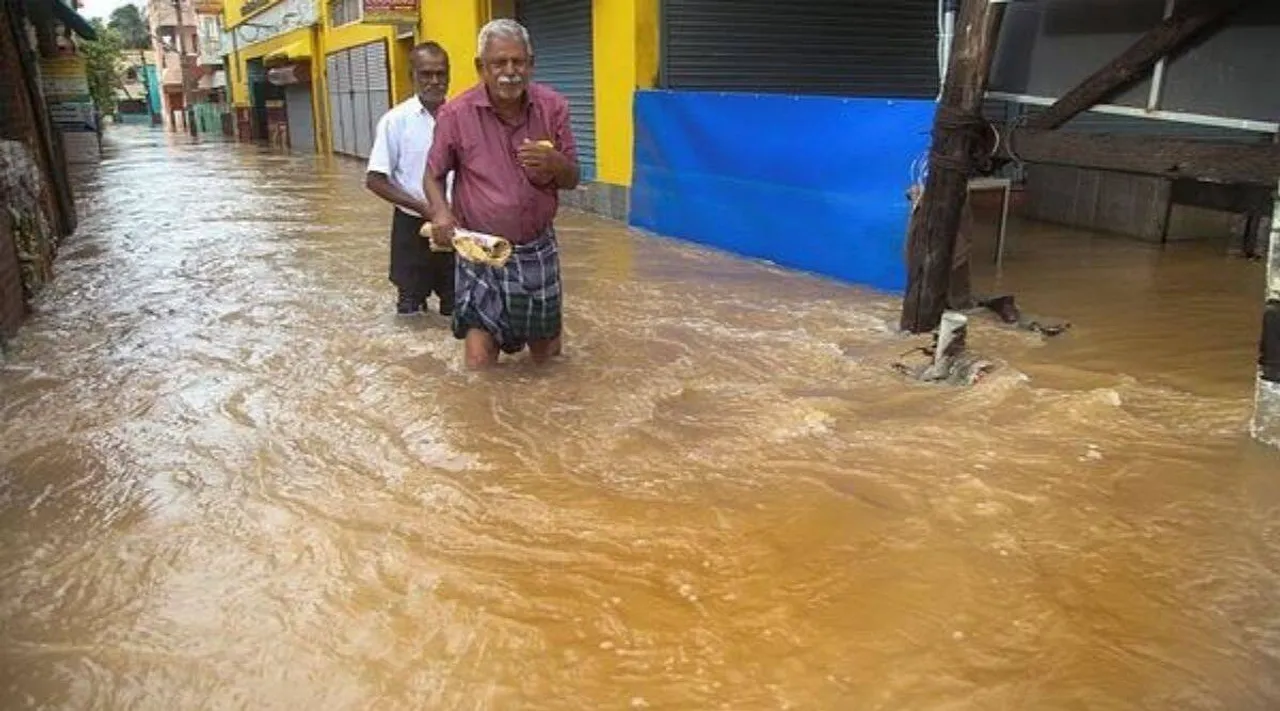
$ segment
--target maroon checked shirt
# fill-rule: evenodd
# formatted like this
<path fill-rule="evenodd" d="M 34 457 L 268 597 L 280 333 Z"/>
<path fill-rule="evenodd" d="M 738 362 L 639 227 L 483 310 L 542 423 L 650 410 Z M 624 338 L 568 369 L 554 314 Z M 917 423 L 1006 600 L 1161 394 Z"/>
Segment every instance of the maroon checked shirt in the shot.
<path fill-rule="evenodd" d="M 526 109 L 523 119 L 515 124 L 508 124 L 496 113 L 484 84 L 479 84 L 444 104 L 438 111 L 434 139 L 428 158 L 429 175 L 438 181 L 454 170 L 453 213 L 460 227 L 506 238 L 516 244 L 530 242 L 551 226 L 558 209 L 558 193 L 551 173 L 524 168 L 518 161 L 517 150 L 524 141 L 550 140 L 570 161 L 577 162 L 576 143 L 571 130 L 568 102 L 563 96 L 546 86 L 531 82 L 526 89 Z"/>

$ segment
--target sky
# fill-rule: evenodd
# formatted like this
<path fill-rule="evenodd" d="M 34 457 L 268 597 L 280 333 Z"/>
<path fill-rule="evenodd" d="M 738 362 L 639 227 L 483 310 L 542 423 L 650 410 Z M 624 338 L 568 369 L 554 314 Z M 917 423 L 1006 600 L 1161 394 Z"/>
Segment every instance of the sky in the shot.
<path fill-rule="evenodd" d="M 89 19 L 98 17 L 105 21 L 109 19 L 110 15 L 116 8 L 128 3 L 131 0 L 81 0 L 80 14 Z M 143 7 L 142 1 L 136 0 L 132 3 L 137 5 L 141 11 Z"/>

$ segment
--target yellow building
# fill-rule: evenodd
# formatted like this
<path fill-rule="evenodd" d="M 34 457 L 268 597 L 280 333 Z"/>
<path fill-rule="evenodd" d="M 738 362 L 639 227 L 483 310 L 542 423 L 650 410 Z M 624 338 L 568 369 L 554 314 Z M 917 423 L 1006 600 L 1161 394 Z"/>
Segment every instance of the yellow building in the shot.
<path fill-rule="evenodd" d="M 536 79 L 554 86 L 569 98 L 586 184 L 566 201 L 623 220 L 626 215 L 627 189 L 631 182 L 633 141 L 632 100 L 636 88 L 652 87 L 657 72 L 658 0 L 416 0 L 257 0 L 228 0 L 222 9 L 228 85 L 240 139 L 265 140 L 297 150 L 313 150 L 364 159 L 368 155 L 377 121 L 383 112 L 413 94 L 407 53 L 415 43 L 431 39 L 443 44 L 452 58 L 451 94 L 455 95 L 476 83 L 474 60 L 478 31 L 493 17 L 517 17 L 529 28 L 537 56 Z"/>

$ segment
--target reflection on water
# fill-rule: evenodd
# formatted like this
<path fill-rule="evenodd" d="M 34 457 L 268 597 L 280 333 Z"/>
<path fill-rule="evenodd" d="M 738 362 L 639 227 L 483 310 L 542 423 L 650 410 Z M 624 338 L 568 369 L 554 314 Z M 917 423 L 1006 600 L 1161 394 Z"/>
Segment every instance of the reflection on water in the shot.
<path fill-rule="evenodd" d="M 979 324 L 970 340 L 1004 365 L 982 388 L 954 392 L 903 384 L 886 365 L 913 343 L 895 334 L 897 301 L 567 215 L 562 222 L 568 296 L 566 359 L 540 371 L 517 361 L 488 374 L 468 374 L 443 320 L 396 321 L 385 275 L 387 210 L 360 189 L 360 166 L 121 129 L 113 133 L 110 159 L 85 178 L 82 232 L 65 246 L 57 279 L 0 375 L 0 694 L 5 708 L 298 709 L 725 708 L 729 709 L 1276 708 L 1280 701 L 1278 457 L 1247 441 L 1261 269 L 1197 248 L 1163 251 L 1075 234 L 1015 227 L 1002 281 L 1029 311 L 1071 319 L 1073 331 L 1053 341 Z"/>

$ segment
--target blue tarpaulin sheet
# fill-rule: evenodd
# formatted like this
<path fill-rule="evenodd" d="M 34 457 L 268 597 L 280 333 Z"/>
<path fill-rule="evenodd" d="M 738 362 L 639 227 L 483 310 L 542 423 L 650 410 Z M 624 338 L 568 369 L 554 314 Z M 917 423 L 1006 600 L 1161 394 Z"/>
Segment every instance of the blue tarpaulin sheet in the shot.
<path fill-rule="evenodd" d="M 635 96 L 635 161 L 629 221 L 633 226 L 883 291 L 902 292 L 906 277 L 904 248 L 909 206 L 906 195 L 914 162 L 926 153 L 936 104 L 931 100 L 911 100 L 661 91 L 642 91 Z"/>

